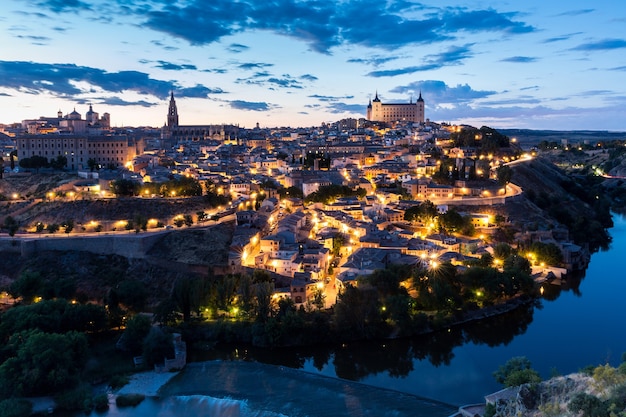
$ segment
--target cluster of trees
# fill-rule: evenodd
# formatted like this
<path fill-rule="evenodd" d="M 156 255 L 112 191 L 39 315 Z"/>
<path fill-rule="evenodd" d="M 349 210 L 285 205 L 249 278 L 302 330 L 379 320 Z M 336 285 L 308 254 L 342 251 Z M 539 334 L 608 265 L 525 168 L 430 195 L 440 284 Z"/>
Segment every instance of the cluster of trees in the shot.
<path fill-rule="evenodd" d="M 355 190 L 348 186 L 331 184 L 333 185 L 322 186 L 316 191 L 306 196 L 305 203 L 310 203 L 321 202 L 327 204 L 341 197 L 348 197 L 355 196 L 361 198 L 366 196 L 366 189 L 359 188 Z"/>
<path fill-rule="evenodd" d="M 53 159 L 49 160 L 45 157 L 35 155 L 29 158 L 22 158 L 19 162 L 19 166 L 26 169 L 34 169 L 37 171 L 41 168 L 52 168 L 56 170 L 60 170 L 64 169 L 67 165 L 67 157 L 60 155 Z"/>
<path fill-rule="evenodd" d="M 467 236 L 473 236 L 475 232 L 474 227 L 469 216 L 463 216 L 452 206 L 446 213 L 440 214 L 434 204 L 428 200 L 425 201 L 417 205 L 411 207 L 406 210 L 404 216 L 404 220 L 414 223 L 420 223 L 424 225 L 432 225 L 434 229 L 442 233 L 460 233 Z"/>
<path fill-rule="evenodd" d="M 43 275 L 27 269 L 7 289 L 11 296 L 19 300 L 18 304 L 3 312 L 0 317 L 0 403 L 0 410 L 6 408 L 21 409 L 23 405 L 15 402 L 14 397 L 41 395 L 56 395 L 59 406 L 69 409 L 90 409 L 97 404 L 89 387 L 89 377 L 94 372 L 111 377 L 117 366 L 111 370 L 96 368 L 92 364 L 87 371 L 88 358 L 93 356 L 91 344 L 100 343 L 116 334 L 110 331 L 116 328 L 131 327 L 129 339 L 132 347 L 122 360 L 132 364 L 131 355 L 142 354 L 148 366 L 172 356 L 172 337 L 167 331 L 153 327 L 150 319 L 137 313 L 145 309 L 148 291 L 142 282 L 124 277 L 116 272 L 115 264 L 98 270 L 101 275 L 114 274 L 110 277 L 94 276 L 95 280 L 107 279 L 113 282 L 102 304 L 88 303 L 87 297 L 77 291 L 75 279 L 69 271 L 62 274 L 47 273 Z M 140 337 L 133 332 L 138 326 Z M 24 407 L 26 416 L 31 408 Z M 101 401 L 102 405 L 106 406 L 107 401 Z"/>
<path fill-rule="evenodd" d="M 508 136 L 501 134 L 497 130 L 484 126 L 479 129 L 471 127 L 465 127 L 459 132 L 453 132 L 450 137 L 456 147 L 475 147 L 480 149 L 484 153 L 495 152 L 501 148 L 510 146 L 510 142 Z"/>
<path fill-rule="evenodd" d="M 179 178 L 174 178 L 162 183 L 144 183 L 143 185 L 136 181 L 129 179 L 120 179 L 111 182 L 111 191 L 118 196 L 158 195 L 165 197 L 201 196 L 204 193 L 200 182 L 193 178 L 183 176 Z"/>

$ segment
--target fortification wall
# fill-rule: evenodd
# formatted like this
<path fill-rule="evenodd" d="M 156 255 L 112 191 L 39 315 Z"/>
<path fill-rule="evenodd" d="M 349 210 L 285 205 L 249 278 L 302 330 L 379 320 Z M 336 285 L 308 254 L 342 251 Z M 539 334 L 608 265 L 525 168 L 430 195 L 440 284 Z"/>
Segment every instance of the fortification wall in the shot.
<path fill-rule="evenodd" d="M 24 257 L 36 256 L 40 252 L 55 250 L 64 251 L 86 251 L 97 254 L 115 254 L 130 258 L 144 258 L 146 254 L 155 243 L 162 238 L 165 232 L 157 232 L 155 233 L 124 234 L 89 236 L 48 236 L 44 235 L 36 238 L 0 238 L 0 251 L 19 254 Z"/>

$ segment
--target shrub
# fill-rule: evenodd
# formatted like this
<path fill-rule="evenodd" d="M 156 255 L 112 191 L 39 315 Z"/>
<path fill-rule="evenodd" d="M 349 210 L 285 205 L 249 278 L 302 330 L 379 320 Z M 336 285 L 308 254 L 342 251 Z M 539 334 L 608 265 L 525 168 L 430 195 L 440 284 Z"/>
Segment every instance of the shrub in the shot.
<path fill-rule="evenodd" d="M 142 402 L 146 397 L 142 394 L 124 394 L 116 397 L 116 405 L 119 407 L 127 407 L 132 406 L 132 407 L 136 406 Z"/>
<path fill-rule="evenodd" d="M 77 410 L 90 411 L 92 408 L 92 396 L 90 388 L 84 384 L 74 389 L 63 392 L 56 397 L 56 402 L 59 408 L 66 410 Z"/>
<path fill-rule="evenodd" d="M 29 401 L 22 399 L 18 399 L 13 398 L 0 401 L 0 417 L 29 417 L 32 413 L 32 405 Z"/>
<path fill-rule="evenodd" d="M 109 382 L 109 386 L 113 389 L 118 389 L 129 383 L 129 378 L 125 375 L 121 375 L 117 374 L 119 375 L 113 375 L 110 380 Z"/>
<path fill-rule="evenodd" d="M 94 408 L 98 411 L 103 411 L 108 409 L 109 407 L 109 403 L 108 396 L 106 393 L 102 393 L 95 396 L 94 395 L 93 402 Z"/>

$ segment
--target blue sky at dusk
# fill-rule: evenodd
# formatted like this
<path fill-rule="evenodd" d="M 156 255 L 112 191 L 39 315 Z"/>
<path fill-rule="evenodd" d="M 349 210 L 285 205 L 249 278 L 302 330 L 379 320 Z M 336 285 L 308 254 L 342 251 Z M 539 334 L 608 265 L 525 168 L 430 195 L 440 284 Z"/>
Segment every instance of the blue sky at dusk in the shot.
<path fill-rule="evenodd" d="M 243 127 L 314 126 L 348 117 L 364 117 L 368 101 L 377 92 L 383 103 L 415 100 L 421 90 L 429 120 L 500 128 L 626 130 L 626 2 L 610 0 L 556 2 L 529 0 L 523 2 L 501 1 L 486 2 L 331 0 L 117 0 L 95 1 L 69 0 L 3 0 L 0 20 L 0 123 L 10 123 L 75 110 L 84 115 L 90 103 L 98 113 L 109 112 L 114 126 L 161 126 L 165 123 L 170 90 L 175 92 L 181 124 L 238 124 Z"/>

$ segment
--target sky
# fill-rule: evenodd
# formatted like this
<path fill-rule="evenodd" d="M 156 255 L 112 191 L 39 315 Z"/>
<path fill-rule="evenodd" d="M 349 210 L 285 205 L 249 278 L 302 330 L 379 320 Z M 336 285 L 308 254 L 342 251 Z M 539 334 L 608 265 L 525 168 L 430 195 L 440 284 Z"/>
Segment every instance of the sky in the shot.
<path fill-rule="evenodd" d="M 365 117 L 367 103 L 377 95 L 383 103 L 408 103 L 423 94 L 426 118 L 436 122 L 505 128 L 626 131 L 626 2 L 620 0 L 520 1 L 468 1 L 274 0 L 2 0 L 0 19 L 0 124 L 77 111 L 84 116 L 91 104 L 97 113 L 110 113 L 112 126 L 163 126 L 166 120 L 170 92 L 174 91 L 181 125 L 233 123 L 242 127 L 312 127 L 346 118 Z"/>

